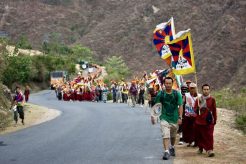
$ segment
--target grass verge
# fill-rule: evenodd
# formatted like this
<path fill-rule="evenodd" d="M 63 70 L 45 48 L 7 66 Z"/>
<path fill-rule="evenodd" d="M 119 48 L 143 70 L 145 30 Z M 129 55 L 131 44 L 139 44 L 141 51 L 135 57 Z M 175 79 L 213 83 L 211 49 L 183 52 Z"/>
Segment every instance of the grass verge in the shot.
<path fill-rule="evenodd" d="M 217 107 L 225 108 L 227 109 L 236 111 L 236 121 L 235 119 L 236 124 L 236 128 L 242 130 L 246 135 L 246 87 L 245 87 L 238 90 L 233 90 L 228 88 L 217 91 L 213 93 L 213 95 L 216 99 L 217 105 Z"/>

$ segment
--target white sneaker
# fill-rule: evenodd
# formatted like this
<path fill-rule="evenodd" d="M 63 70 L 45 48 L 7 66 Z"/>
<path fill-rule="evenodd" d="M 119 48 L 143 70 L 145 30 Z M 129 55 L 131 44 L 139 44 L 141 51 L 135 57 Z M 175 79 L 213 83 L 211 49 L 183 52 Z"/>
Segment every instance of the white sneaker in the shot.
<path fill-rule="evenodd" d="M 183 145 L 185 143 L 183 141 L 179 141 L 178 145 Z"/>

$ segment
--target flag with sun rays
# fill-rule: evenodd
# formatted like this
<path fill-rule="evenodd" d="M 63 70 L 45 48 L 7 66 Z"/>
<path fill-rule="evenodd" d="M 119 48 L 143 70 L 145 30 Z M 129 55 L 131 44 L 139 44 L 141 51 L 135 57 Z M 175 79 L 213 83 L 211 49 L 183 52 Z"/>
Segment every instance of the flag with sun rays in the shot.
<path fill-rule="evenodd" d="M 189 29 L 185 31 L 180 31 L 175 37 L 175 39 L 168 43 L 169 48 L 171 53 L 171 65 L 173 73 L 177 75 L 182 75 L 191 73 L 195 72 L 195 63 L 193 51 L 192 44 L 190 29 Z"/>
<path fill-rule="evenodd" d="M 173 17 L 167 22 L 165 22 L 157 25 L 154 31 L 153 38 L 153 42 L 156 47 L 157 50 L 161 58 L 167 61 L 168 64 L 170 64 L 170 62 L 168 62 L 168 60 L 172 59 L 170 58 L 171 54 L 169 47 L 167 44 L 169 42 L 174 40 L 175 32 L 174 22 Z"/>

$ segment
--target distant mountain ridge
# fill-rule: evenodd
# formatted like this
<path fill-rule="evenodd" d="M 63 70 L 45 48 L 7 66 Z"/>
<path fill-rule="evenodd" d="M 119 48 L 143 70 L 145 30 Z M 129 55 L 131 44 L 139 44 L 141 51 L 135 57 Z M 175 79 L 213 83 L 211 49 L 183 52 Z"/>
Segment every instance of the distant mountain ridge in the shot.
<path fill-rule="evenodd" d="M 137 72 L 149 71 L 168 66 L 159 57 L 152 42 L 152 37 L 153 31 L 156 25 L 167 20 L 173 15 L 176 31 L 177 32 L 191 28 L 191 30 L 199 84 L 206 82 L 211 84 L 216 88 L 220 88 L 226 86 L 246 86 L 245 72 L 246 68 L 245 60 L 246 44 L 246 2 L 243 0 L 209 0 L 205 1 L 201 0 L 127 0 L 28 0 L 24 1 L 20 0 L 2 0 L 0 3 L 0 30 L 2 34 L 7 35 L 13 39 L 17 39 L 22 34 L 26 35 L 34 48 L 39 48 L 43 41 L 49 40 L 50 34 L 54 32 L 60 34 L 60 39 L 65 43 L 70 45 L 80 43 L 92 49 L 99 60 L 103 60 L 108 56 L 118 55 L 122 56 L 132 70 Z"/>

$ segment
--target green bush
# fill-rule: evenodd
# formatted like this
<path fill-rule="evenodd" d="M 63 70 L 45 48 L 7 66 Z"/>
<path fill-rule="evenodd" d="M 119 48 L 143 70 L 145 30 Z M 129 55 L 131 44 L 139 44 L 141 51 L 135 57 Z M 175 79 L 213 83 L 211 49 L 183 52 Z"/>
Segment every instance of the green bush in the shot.
<path fill-rule="evenodd" d="M 246 114 L 242 115 L 237 116 L 236 121 L 237 126 L 236 124 L 236 126 L 237 128 L 242 130 L 244 133 L 245 135 L 246 133 Z"/>
<path fill-rule="evenodd" d="M 110 84 L 110 78 L 109 80 L 106 76 L 103 80 L 106 85 L 109 86 L 110 86 L 111 82 Z"/>
<path fill-rule="evenodd" d="M 12 120 L 11 115 L 11 113 L 9 112 L 4 112 L 0 110 L 0 131 L 2 131 L 7 127 L 8 127 Z"/>
<path fill-rule="evenodd" d="M 5 70 L 3 71 L 3 75 L 2 80 L 3 78 L 3 83 L 9 87 L 11 87 L 11 84 L 16 83 L 21 83 L 23 84 L 29 82 L 31 75 L 31 66 L 32 62 L 31 57 L 27 56 L 20 57 L 18 56 L 8 57 L 8 63 Z"/>
<path fill-rule="evenodd" d="M 17 42 L 15 48 L 16 46 L 16 49 L 20 48 L 23 49 L 32 49 L 32 47 L 26 36 L 22 35 L 21 35 Z"/>
<path fill-rule="evenodd" d="M 4 39 L 0 39 L 1 46 L 0 47 L 0 80 L 9 87 L 11 88 L 14 83 L 20 84 L 24 84 L 32 82 L 36 82 L 40 83 L 49 81 L 49 74 L 51 71 L 60 70 L 68 71 L 68 74 L 74 74 L 76 71 L 75 64 L 80 60 L 86 60 L 90 62 L 94 62 L 93 55 L 92 51 L 88 48 L 80 45 L 76 45 L 72 47 L 65 45 L 62 41 L 62 35 L 59 33 L 51 33 L 49 37 L 48 41 L 43 43 L 43 50 L 46 55 L 38 56 L 8 56 L 5 46 L 11 41 Z M 19 48 L 31 48 L 30 44 L 25 36 L 21 36 L 16 45 L 16 50 Z"/>
<path fill-rule="evenodd" d="M 246 133 L 246 89 L 244 88 L 243 88 L 237 92 L 233 92 L 232 90 L 227 88 L 228 89 L 223 89 L 219 91 L 213 93 L 214 98 L 215 97 L 217 105 L 217 107 L 225 108 L 227 109 L 236 111 L 236 118 L 235 123 L 236 121 L 236 127 Z"/>
<path fill-rule="evenodd" d="M 9 100 L 7 99 L 5 94 L 4 93 L 4 89 L 1 83 L 0 84 L 0 105 L 1 103 L 0 110 L 0 131 L 4 130 L 11 122 L 13 120 L 11 112 L 8 112 L 8 110 L 10 106 Z"/>
<path fill-rule="evenodd" d="M 108 76 L 105 78 L 109 81 L 114 80 L 119 81 L 123 78 L 124 78 L 129 75 L 130 75 L 130 71 L 126 64 L 125 63 L 121 56 L 117 57 L 118 56 L 113 56 L 108 58 L 107 57 L 105 65 L 107 73 L 108 73 Z"/>
<path fill-rule="evenodd" d="M 65 44 L 52 42 L 51 43 L 47 42 L 44 42 L 42 46 L 42 49 L 44 53 L 48 54 L 63 55 L 68 55 L 72 53 L 71 49 L 66 45 Z"/>
<path fill-rule="evenodd" d="M 47 41 L 43 42 L 42 47 L 42 49 L 45 54 L 60 55 L 68 55 L 72 53 L 71 48 L 70 48 L 66 45 L 65 45 L 63 41 L 62 35 L 63 34 L 54 32 L 49 35 L 49 39 Z"/>
<path fill-rule="evenodd" d="M 93 57 L 93 53 L 89 48 L 81 46 L 82 45 L 76 45 L 71 48 L 72 54 L 71 59 L 72 57 L 75 61 L 78 60 L 76 61 L 81 60 L 88 61 L 89 63 L 93 63 L 95 62 Z"/>
<path fill-rule="evenodd" d="M 246 94 L 246 87 L 244 87 L 240 90 L 241 92 L 241 94 Z"/>
<path fill-rule="evenodd" d="M 8 58 L 6 67 L 2 70 L 3 74 L 2 75 L 2 80 L 4 84 L 11 88 L 13 83 L 24 84 L 32 82 L 48 82 L 49 80 L 49 74 L 51 71 L 60 70 L 64 70 L 68 71 L 69 74 L 74 74 L 76 70 L 75 69 L 75 62 L 70 59 L 69 57 L 65 57 L 53 56 L 46 55 L 44 56 L 36 56 L 32 57 L 28 56 L 13 56 Z"/>
<path fill-rule="evenodd" d="M 7 63 L 6 61 L 8 54 L 5 47 L 6 46 L 4 42 L 3 44 L 1 40 L 0 42 L 2 45 L 0 48 L 0 82 L 2 79 L 4 70 L 6 69 Z"/>
<path fill-rule="evenodd" d="M 112 93 L 110 91 L 107 96 L 107 99 L 108 101 L 113 99 Z"/>

